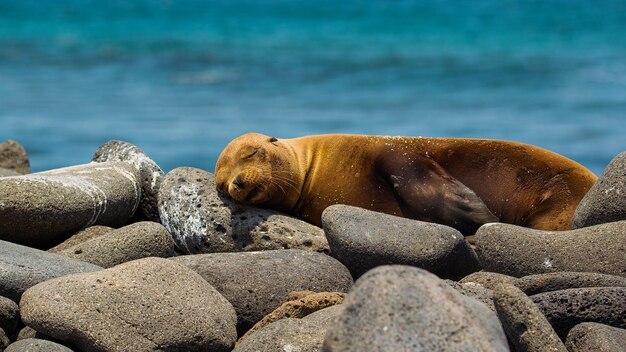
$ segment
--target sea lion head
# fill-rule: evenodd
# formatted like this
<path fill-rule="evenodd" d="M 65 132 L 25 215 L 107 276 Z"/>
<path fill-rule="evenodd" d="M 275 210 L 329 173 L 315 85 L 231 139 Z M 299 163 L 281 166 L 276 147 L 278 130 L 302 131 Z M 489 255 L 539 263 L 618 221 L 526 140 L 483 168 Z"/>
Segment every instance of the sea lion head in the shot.
<path fill-rule="evenodd" d="M 292 202 L 297 201 L 301 183 L 299 179 L 298 166 L 293 150 L 287 141 L 256 133 L 250 133 L 239 137 L 230 142 L 222 152 L 217 161 L 215 172 L 216 184 L 219 191 L 242 203 L 264 206 L 265 205 L 283 208 Z"/>

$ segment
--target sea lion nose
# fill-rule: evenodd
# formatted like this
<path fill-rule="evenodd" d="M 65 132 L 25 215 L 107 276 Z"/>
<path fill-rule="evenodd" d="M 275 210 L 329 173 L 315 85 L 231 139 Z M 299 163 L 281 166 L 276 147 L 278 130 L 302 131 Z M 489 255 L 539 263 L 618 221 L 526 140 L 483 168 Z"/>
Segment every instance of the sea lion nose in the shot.
<path fill-rule="evenodd" d="M 244 188 L 244 182 L 241 177 L 240 175 L 237 175 L 232 182 L 235 185 L 239 188 L 242 189 Z"/>

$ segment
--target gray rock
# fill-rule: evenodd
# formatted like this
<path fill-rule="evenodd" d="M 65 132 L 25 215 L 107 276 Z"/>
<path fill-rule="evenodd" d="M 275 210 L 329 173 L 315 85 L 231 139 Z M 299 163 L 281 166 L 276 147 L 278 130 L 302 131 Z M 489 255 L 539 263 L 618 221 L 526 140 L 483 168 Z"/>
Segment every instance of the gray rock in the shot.
<path fill-rule="evenodd" d="M 140 208 L 142 213 L 147 220 L 159 222 L 158 203 L 157 199 L 159 186 L 164 174 L 160 167 L 141 149 L 129 143 L 115 140 L 111 140 L 100 146 L 95 153 L 92 160 L 96 162 L 100 162 L 117 161 L 126 162 L 134 166 L 140 178 L 141 192 Z"/>
<path fill-rule="evenodd" d="M 399 264 L 415 266 L 429 271 L 443 278 L 458 279 L 481 269 L 475 254 L 460 232 L 453 228 L 443 225 L 403 218 L 345 205 L 334 205 L 325 209 L 322 215 L 323 227 L 330 246 L 331 255 L 346 265 L 355 278 L 360 276 L 365 272 L 380 265 Z"/>
<path fill-rule="evenodd" d="M 168 173 L 163 180 L 159 193 L 159 211 L 162 222 L 171 234 L 180 251 L 184 253 L 232 252 L 280 249 L 302 249 L 314 251 L 328 251 L 328 244 L 321 229 L 305 222 L 274 211 L 245 206 L 217 193 L 214 177 L 211 173 L 193 168 L 177 168 Z"/>
<path fill-rule="evenodd" d="M 20 321 L 18 305 L 12 300 L 5 297 L 0 296 L 0 327 L 4 332 L 10 336 L 16 332 L 18 325 Z"/>
<path fill-rule="evenodd" d="M 4 351 L 5 348 L 10 344 L 10 340 L 6 334 L 3 329 L 0 329 L 0 351 Z"/>
<path fill-rule="evenodd" d="M 27 245 L 38 248 L 49 248 L 81 229 L 93 225 L 123 226 L 127 223 L 137 208 L 140 196 L 140 191 L 134 168 L 127 164 L 119 163 L 94 163 L 22 176 L 0 178 L 0 221 L 3 225 L 0 229 L 0 239 Z"/>
<path fill-rule="evenodd" d="M 515 280 L 515 285 L 528 295 L 533 295 L 545 292 L 554 291 L 572 288 L 595 287 L 626 287 L 626 278 L 621 276 L 594 273 L 578 272 L 554 272 L 556 273 L 539 274 L 526 276 Z"/>
<path fill-rule="evenodd" d="M 70 343 L 85 351 L 229 351 L 233 348 L 236 337 L 236 316 L 231 304 L 196 273 L 182 265 L 166 259 L 156 258 L 145 258 L 93 273 L 76 274 L 54 279 L 38 284 L 25 292 L 20 303 L 22 318 L 27 325 L 54 338 Z"/>
<path fill-rule="evenodd" d="M 57 343 L 51 341 L 32 338 L 21 340 L 10 345 L 4 352 L 72 352 L 73 350 L 67 347 Z"/>
<path fill-rule="evenodd" d="M 365 274 L 358 280 L 342 305 L 343 309 L 335 324 L 329 327 L 324 343 L 322 351 L 508 351 L 506 337 L 494 312 L 490 311 L 484 304 L 457 292 L 442 280 L 424 270 L 407 266 L 380 266 Z"/>
<path fill-rule="evenodd" d="M 16 176 L 20 176 L 21 174 L 15 171 L 8 169 L 7 169 L 0 167 L 0 177 Z"/>
<path fill-rule="evenodd" d="M 48 249 L 48 252 L 55 253 L 74 246 L 84 242 L 93 238 L 101 236 L 110 231 L 115 230 L 112 228 L 107 226 L 99 225 L 91 226 L 84 229 L 71 236 L 71 237 L 54 247 Z"/>
<path fill-rule="evenodd" d="M 595 323 L 581 323 L 572 328 L 567 336 L 566 345 L 570 352 L 622 352 L 626 350 L 626 330 L 612 327 L 606 325 Z"/>
<path fill-rule="evenodd" d="M 196 271 L 232 303 L 238 315 L 238 330 L 241 335 L 265 316 L 286 301 L 290 292 L 307 290 L 317 292 L 347 292 L 353 283 L 348 270 L 338 261 L 324 254 L 299 250 L 276 250 L 272 251 L 202 254 L 177 257 L 170 259 L 183 264 Z"/>
<path fill-rule="evenodd" d="M 611 161 L 596 183 L 588 192 L 578 205 L 572 220 L 572 228 L 580 228 L 605 223 L 613 222 L 626 219 L 626 152 L 622 152 Z"/>
<path fill-rule="evenodd" d="M 477 232 L 477 251 L 482 268 L 487 271 L 491 271 L 516 277 L 560 271 L 593 272 L 623 276 L 626 276 L 626 221 L 621 221 L 568 231 L 544 231 L 531 229 L 508 224 L 496 223 L 483 225 Z"/>
<path fill-rule="evenodd" d="M 239 344 L 232 352 L 256 352 L 260 351 L 269 352 L 283 352 L 287 351 L 310 352 L 318 352 L 322 346 L 323 341 L 329 325 L 340 311 L 340 306 L 335 306 L 321 310 L 301 319 L 291 318 L 282 319 L 268 325 L 253 333 Z"/>
<path fill-rule="evenodd" d="M 53 278 L 74 273 L 96 271 L 103 269 L 98 266 L 62 256 L 4 241 L 0 241 L 0 295 L 8 298 L 18 303 L 22 294 L 26 289 L 39 283 Z"/>
<path fill-rule="evenodd" d="M 595 322 L 621 328 L 626 328 L 626 288 L 620 287 L 596 287 L 592 288 L 584 288 L 570 289 L 548 292 L 531 296 L 531 298 L 538 306 L 547 318 L 559 336 L 564 340 L 571 328 L 580 323 L 585 322 Z"/>
<path fill-rule="evenodd" d="M 567 352 L 567 350 L 544 315 L 527 295 L 516 287 L 510 284 L 501 284 L 494 287 L 494 302 L 498 316 L 507 335 L 514 351 L 537 352 L 553 351 L 556 352 Z"/>
<path fill-rule="evenodd" d="M 477 283 L 471 282 L 465 283 L 461 283 L 450 280 L 443 280 L 446 282 L 453 288 L 465 296 L 470 297 L 484 304 L 491 310 L 494 312 L 496 311 L 493 301 L 493 291 Z"/>
<path fill-rule="evenodd" d="M 11 170 L 16 172 L 19 174 L 27 174 L 31 172 L 30 167 L 29 159 L 27 154 L 24 148 L 20 144 L 12 140 L 8 140 L 0 144 L 0 167 L 2 168 Z"/>
<path fill-rule="evenodd" d="M 511 276 L 501 274 L 492 272 L 480 271 L 481 272 L 476 272 L 469 275 L 460 280 L 459 283 L 463 284 L 472 283 L 478 284 L 488 289 L 492 289 L 496 286 L 505 283 L 516 285 L 517 279 Z"/>
<path fill-rule="evenodd" d="M 89 240 L 58 252 L 58 254 L 71 258 L 77 259 L 107 268 L 126 262 L 137 259 L 148 257 L 170 257 L 174 255 L 174 244 L 169 232 L 160 224 L 155 222 L 146 221 L 136 223 L 108 232 L 103 235 Z"/>

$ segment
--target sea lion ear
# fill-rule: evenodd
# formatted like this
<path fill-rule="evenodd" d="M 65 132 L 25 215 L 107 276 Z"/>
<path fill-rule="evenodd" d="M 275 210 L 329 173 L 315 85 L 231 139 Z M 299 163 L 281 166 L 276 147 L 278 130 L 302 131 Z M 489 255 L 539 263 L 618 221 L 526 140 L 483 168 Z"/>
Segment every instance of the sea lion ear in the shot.
<path fill-rule="evenodd" d="M 498 218 L 491 212 L 483 201 L 467 186 L 449 174 L 436 162 L 429 158 L 407 159 L 393 155 L 386 155 L 379 159 L 376 166 L 377 172 L 389 183 L 403 207 L 409 211 L 415 219 L 443 224 L 456 228 L 465 235 L 473 235 L 480 226 L 489 222 L 497 222 Z"/>
<path fill-rule="evenodd" d="M 270 137 L 269 140 L 270 143 L 273 143 L 278 141 L 278 139 L 274 137 Z"/>

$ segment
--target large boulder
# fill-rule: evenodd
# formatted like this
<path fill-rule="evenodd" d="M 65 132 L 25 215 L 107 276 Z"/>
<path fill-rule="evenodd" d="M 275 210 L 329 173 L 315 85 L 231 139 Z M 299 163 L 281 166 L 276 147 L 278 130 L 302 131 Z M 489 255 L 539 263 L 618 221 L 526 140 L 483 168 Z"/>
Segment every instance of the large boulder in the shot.
<path fill-rule="evenodd" d="M 196 271 L 232 303 L 238 315 L 238 330 L 241 335 L 256 323 L 287 300 L 290 292 L 307 290 L 317 292 L 347 292 L 353 283 L 350 273 L 341 263 L 329 256 L 320 253 L 298 250 L 277 250 L 271 251 L 228 253 L 219 253 L 190 255 L 171 258 L 171 260 L 181 263 Z"/>
<path fill-rule="evenodd" d="M 572 222 L 572 228 L 579 228 L 591 226 L 604 223 L 626 220 L 626 152 L 622 152 L 612 160 L 594 185 L 583 198 L 577 207 Z"/>
<path fill-rule="evenodd" d="M 403 218 L 345 205 L 334 205 L 325 209 L 322 215 L 323 227 L 330 246 L 331 255 L 346 265 L 355 278 L 378 265 L 401 264 L 419 267 L 429 271 L 443 278 L 459 279 L 480 269 L 476 255 L 460 232 L 453 228 L 443 225 Z"/>
<path fill-rule="evenodd" d="M 543 231 L 502 223 L 486 224 L 479 228 L 476 235 L 479 260 L 484 270 L 500 273 L 516 277 L 561 271 L 590 272 L 626 276 L 626 220 L 567 231 Z"/>
<path fill-rule="evenodd" d="M 4 241 L 0 241 L 0 295 L 8 298 L 18 303 L 23 292 L 30 287 L 47 280 L 66 275 L 75 273 L 97 271 L 102 269 L 101 267 L 88 263 L 39 250 Z"/>
<path fill-rule="evenodd" d="M 236 337 L 236 314 L 231 304 L 197 273 L 178 263 L 162 258 L 145 258 L 93 273 L 76 274 L 49 280 L 32 287 L 23 294 L 20 306 L 23 321 L 36 330 L 61 341 L 69 342 L 84 351 L 146 351 L 150 350 L 169 351 L 229 351 L 233 348 Z"/>
<path fill-rule="evenodd" d="M 141 194 L 138 181 L 133 167 L 125 163 L 94 163 L 21 176 L 0 178 L 0 239 L 39 248 L 47 248 L 58 243 L 79 230 L 92 225 L 106 225 L 114 227 L 126 225 L 137 208 Z"/>
<path fill-rule="evenodd" d="M 507 340 L 496 315 L 483 304 L 459 293 L 438 277 L 424 270 L 411 266 L 379 266 L 364 275 L 358 280 L 342 305 L 344 307 L 335 324 L 329 327 L 324 343 L 322 351 L 423 351 L 509 351 Z"/>

